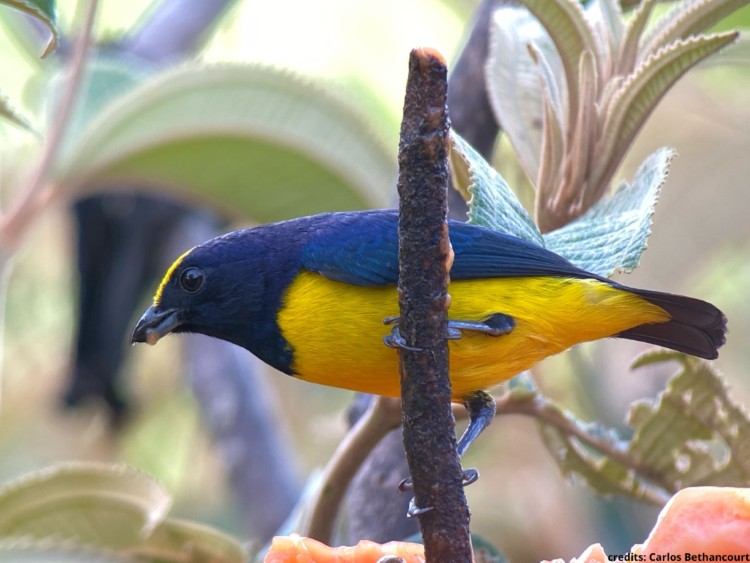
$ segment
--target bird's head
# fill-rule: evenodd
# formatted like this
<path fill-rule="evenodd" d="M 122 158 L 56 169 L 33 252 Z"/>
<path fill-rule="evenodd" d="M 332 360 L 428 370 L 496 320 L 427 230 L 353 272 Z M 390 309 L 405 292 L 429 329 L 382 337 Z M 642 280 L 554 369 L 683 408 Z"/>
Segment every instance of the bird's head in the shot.
<path fill-rule="evenodd" d="M 132 343 L 144 342 L 153 345 L 170 333 L 192 332 L 205 334 L 243 345 L 240 341 L 249 331 L 248 323 L 262 306 L 263 290 L 263 278 L 254 267 L 252 249 L 246 253 L 238 240 L 239 232 L 215 239 L 186 252 L 175 261 L 167 271 L 156 292 L 152 303 L 137 323 L 130 338 Z"/>

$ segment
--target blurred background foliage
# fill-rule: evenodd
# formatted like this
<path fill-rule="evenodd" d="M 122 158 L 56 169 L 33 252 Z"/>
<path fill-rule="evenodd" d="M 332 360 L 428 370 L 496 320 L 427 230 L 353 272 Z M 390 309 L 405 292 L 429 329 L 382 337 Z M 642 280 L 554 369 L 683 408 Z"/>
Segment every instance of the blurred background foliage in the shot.
<path fill-rule="evenodd" d="M 134 348 L 128 351 L 122 379 L 137 406 L 118 433 L 111 433 L 105 411 L 95 405 L 74 412 L 60 410 L 59 402 L 71 356 L 77 293 L 72 225 L 68 210 L 58 206 L 38 222 L 16 258 L 7 296 L 0 420 L 0 483 L 60 460 L 125 461 L 157 477 L 174 497 L 172 515 L 208 523 L 242 537 L 243 530 L 221 459 L 202 423 L 194 400 L 180 375 L 177 343 L 170 339 L 155 349 Z M 630 285 L 693 295 L 713 302 L 728 314 L 730 331 L 728 342 L 715 366 L 724 373 L 739 403 L 750 404 L 750 357 L 744 344 L 750 337 L 750 312 L 745 295 L 750 287 L 750 159 L 750 58 L 746 43 L 728 49 L 717 58 L 731 64 L 719 67 L 713 59 L 679 81 L 653 115 L 616 177 L 632 177 L 638 164 L 659 146 L 674 146 L 678 151 L 656 212 L 650 244 L 637 271 L 619 279 Z M 355 104 L 395 158 L 408 51 L 417 44 L 437 48 L 451 60 L 477 2 L 466 0 L 389 0 L 373 3 L 327 0 L 316 3 L 289 0 L 276 2 L 237 2 L 223 18 L 198 57 L 206 61 L 252 61 L 284 66 L 330 86 Z M 497 420 L 467 457 L 466 465 L 481 467 L 482 478 L 466 490 L 472 511 L 472 529 L 499 546 L 515 561 L 572 556 L 599 540 L 609 553 L 622 553 L 651 528 L 658 509 L 625 499 L 607 500 L 565 480 L 539 440 L 534 421 L 523 417 L 507 417 Z M 656 395 L 673 369 L 661 365 L 631 373 L 627 366 L 644 346 L 627 341 L 588 344 L 542 363 L 534 372 L 546 393 L 586 419 L 619 426 L 631 401 Z M 275 374 L 262 380 L 271 387 L 280 426 L 293 444 L 301 474 L 306 475 L 325 464 L 346 430 L 345 412 L 351 393 L 312 385 Z M 0 26 L 0 87 L 24 113 L 41 122 L 45 63 L 25 58 L 6 27 Z M 7 124 L 0 125 L 2 199 L 8 202 L 17 163 L 36 154 L 35 139 Z M 134 25 L 152 3 L 139 0 L 131 2 L 102 2 L 96 29 L 97 41 L 114 38 Z M 523 186 L 523 174 L 506 142 L 499 143 L 494 162 L 512 186 Z M 60 1 L 60 29 L 68 30 L 78 3 Z M 750 10 L 746 7 L 720 27 L 750 28 Z"/>

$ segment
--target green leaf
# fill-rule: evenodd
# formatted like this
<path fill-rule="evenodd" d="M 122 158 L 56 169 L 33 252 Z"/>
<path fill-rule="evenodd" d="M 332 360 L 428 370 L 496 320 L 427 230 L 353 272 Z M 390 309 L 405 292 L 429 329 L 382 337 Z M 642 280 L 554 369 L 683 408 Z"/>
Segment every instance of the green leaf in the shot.
<path fill-rule="evenodd" d="M 544 243 L 547 248 L 563 256 L 579 267 L 598 275 L 609 276 L 618 270 L 629 272 L 637 266 L 651 231 L 652 217 L 661 187 L 665 181 L 674 151 L 663 147 L 651 155 L 642 163 L 631 183 L 623 182 L 614 193 L 598 202 L 579 218 L 561 228 L 544 235 Z"/>
<path fill-rule="evenodd" d="M 14 537 L 6 539 L 0 539 L 0 561 L 18 563 L 69 563 L 73 560 L 77 563 L 138 563 L 135 559 L 124 554 L 120 554 L 110 549 L 80 545 L 69 541 L 51 538 L 37 539 L 26 537 Z"/>
<path fill-rule="evenodd" d="M 605 119 L 601 129 L 605 133 L 595 148 L 597 158 L 589 177 L 590 184 L 597 186 L 607 184 L 648 117 L 663 96 L 682 75 L 699 62 L 736 39 L 738 34 L 732 32 L 677 41 L 653 54 L 636 69 L 609 100 Z"/>
<path fill-rule="evenodd" d="M 247 552 L 241 543 L 236 539 L 213 528 L 188 521 L 170 518 L 161 523 L 140 545 L 128 551 L 129 554 L 140 556 L 139 560 L 153 560 L 178 562 L 187 561 L 215 561 L 225 563 L 235 562 L 241 563 L 247 560 Z"/>
<path fill-rule="evenodd" d="M 669 381 L 665 390 L 654 400 L 640 401 L 631 406 L 627 422 L 632 430 L 632 440 L 624 441 L 617 432 L 599 425 L 585 424 L 548 401 L 542 402 L 544 412 L 537 416 L 545 443 L 565 474 L 571 473 L 583 478 L 593 489 L 602 494 L 624 494 L 659 504 L 663 503 L 679 489 L 690 486 L 750 486 L 750 419 L 745 411 L 731 399 L 730 392 L 720 374 L 714 370 L 709 362 L 672 351 L 659 350 L 644 355 L 633 364 L 634 368 L 674 361 L 678 362 L 680 369 Z"/>
<path fill-rule="evenodd" d="M 0 538 L 17 537 L 66 539 L 78 544 L 120 549 L 137 545 L 163 521 L 171 504 L 170 498 L 157 482 L 142 473 L 123 466 L 112 466 L 90 463 L 70 463 L 58 465 L 22 478 L 0 489 Z"/>
<path fill-rule="evenodd" d="M 41 138 L 40 134 L 33 127 L 29 119 L 19 112 L 9 99 L 9 98 L 0 92 L 0 115 L 17 126 L 31 133 L 38 138 Z"/>
<path fill-rule="evenodd" d="M 559 121 L 564 123 L 567 103 L 567 90 L 565 84 L 558 85 L 555 76 L 563 76 L 562 63 L 549 36 L 537 20 L 526 10 L 515 7 L 502 7 L 495 12 L 490 30 L 490 43 L 485 74 L 488 96 L 495 115 L 509 139 L 527 176 L 535 183 L 539 173 L 542 139 L 543 107 L 541 82 L 548 91 Z M 533 50 L 536 62 L 529 51 L 530 45 Z"/>
<path fill-rule="evenodd" d="M 631 73 L 634 69 L 638 59 L 641 37 L 645 29 L 657 0 L 643 0 L 638 6 L 628 22 L 622 42 L 619 51 L 617 65 L 617 70 L 620 74 L 627 75 Z"/>
<path fill-rule="evenodd" d="M 550 36 L 556 47 L 561 59 L 568 91 L 568 123 L 575 123 L 578 97 L 578 81 L 577 74 L 580 57 L 583 51 L 588 50 L 595 56 L 597 69 L 600 70 L 599 55 L 593 33 L 588 24 L 582 8 L 578 2 L 567 0 L 520 0 L 521 4 L 527 8 L 542 24 Z"/>
<path fill-rule="evenodd" d="M 55 0 L 0 0 L 0 4 L 4 4 L 31 15 L 41 21 L 51 31 L 51 36 L 41 55 L 41 59 L 45 57 L 56 49 L 59 41 L 59 33 L 56 26 L 56 4 Z"/>
<path fill-rule="evenodd" d="M 750 433 L 750 420 L 746 411 L 733 401 L 725 381 L 709 362 L 670 351 L 658 351 L 643 355 L 633 364 L 634 368 L 674 361 L 680 365 L 680 371 L 670 379 L 666 389 L 655 401 L 642 401 L 632 407 L 627 421 L 636 430 L 628 452 L 637 463 L 659 474 L 660 478 L 673 491 L 689 486 L 701 485 L 746 486 L 750 485 L 750 444 L 746 438 Z"/>
<path fill-rule="evenodd" d="M 658 20 L 650 33 L 643 41 L 644 45 L 641 51 L 641 58 L 645 58 L 651 53 L 672 42 L 705 32 L 707 30 L 723 19 L 744 6 L 750 4 L 750 0 L 691 0 L 678 3 Z"/>
<path fill-rule="evenodd" d="M 454 131 L 451 134 L 452 145 L 450 158 L 455 182 L 459 191 L 470 194 L 469 207 L 469 222 L 534 242 L 542 245 L 542 238 L 533 221 L 500 174 L 491 167 L 469 144 Z"/>
<path fill-rule="evenodd" d="M 564 430 L 558 425 L 540 420 L 539 425 L 540 434 L 546 447 L 557 463 L 564 475 L 573 476 L 580 479 L 600 495 L 618 494 L 630 496 L 656 504 L 664 504 L 669 496 L 667 492 L 652 483 L 630 467 L 611 458 L 604 452 L 585 444 L 571 433 Z M 596 436 L 610 450 L 626 456 L 627 442 L 623 440 L 615 430 L 596 424 L 585 424 L 570 413 L 549 402 L 547 411 L 566 421 L 566 426 L 578 428 L 580 432 Z"/>
<path fill-rule="evenodd" d="M 199 200 L 225 211 L 263 222 L 329 210 L 385 206 L 389 203 L 396 168 L 394 155 L 367 128 L 362 118 L 347 102 L 293 74 L 265 66 L 228 64 L 211 66 L 194 64 L 178 68 L 148 80 L 112 103 L 94 118 L 54 172 L 63 194 L 76 195 L 88 190 L 129 185 Z"/>

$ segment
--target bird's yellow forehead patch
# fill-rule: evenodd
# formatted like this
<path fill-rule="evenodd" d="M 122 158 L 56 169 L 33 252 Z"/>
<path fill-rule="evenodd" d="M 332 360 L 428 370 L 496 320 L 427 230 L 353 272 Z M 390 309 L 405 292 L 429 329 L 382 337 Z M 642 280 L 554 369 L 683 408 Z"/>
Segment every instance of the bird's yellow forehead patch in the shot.
<path fill-rule="evenodd" d="M 167 271 L 164 277 L 158 287 L 154 296 L 153 303 L 154 306 L 158 306 L 161 300 L 164 289 L 171 279 L 173 275 L 185 258 L 196 247 L 193 247 L 185 252 L 177 258 Z"/>

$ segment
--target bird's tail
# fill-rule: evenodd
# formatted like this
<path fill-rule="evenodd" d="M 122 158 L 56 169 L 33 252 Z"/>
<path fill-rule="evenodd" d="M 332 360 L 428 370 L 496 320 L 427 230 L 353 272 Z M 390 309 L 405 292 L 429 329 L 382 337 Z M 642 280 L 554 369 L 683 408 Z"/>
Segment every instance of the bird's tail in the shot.
<path fill-rule="evenodd" d="M 660 307 L 669 313 L 671 320 L 664 323 L 640 325 L 618 334 L 619 337 L 650 343 L 706 359 L 715 359 L 718 355 L 718 348 L 724 344 L 727 328 L 725 315 L 715 306 L 707 302 L 690 297 L 639 289 L 625 288 L 629 291 Z"/>

